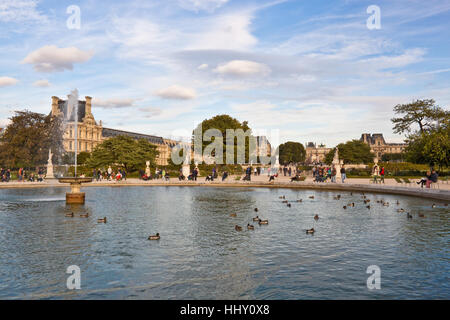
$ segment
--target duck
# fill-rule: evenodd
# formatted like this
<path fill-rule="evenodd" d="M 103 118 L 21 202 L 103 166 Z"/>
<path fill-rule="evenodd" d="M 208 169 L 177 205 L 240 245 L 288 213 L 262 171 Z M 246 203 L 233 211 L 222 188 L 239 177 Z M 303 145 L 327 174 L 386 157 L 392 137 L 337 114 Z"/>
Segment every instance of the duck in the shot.
<path fill-rule="evenodd" d="M 250 230 L 254 230 L 254 226 L 250 224 L 247 224 L 247 229 Z"/>
<path fill-rule="evenodd" d="M 402 212 L 406 211 L 402 208 L 398 209 L 397 208 L 397 212 Z"/>
<path fill-rule="evenodd" d="M 252 219 L 254 221 L 260 221 L 260 218 L 257 216 Z"/>
<path fill-rule="evenodd" d="M 366 208 L 369 209 L 371 208 L 370 205 L 367 205 Z"/>
<path fill-rule="evenodd" d="M 315 232 L 314 228 L 310 228 L 312 229 L 307 229 L 306 232 L 308 234 L 313 234 Z"/>
<path fill-rule="evenodd" d="M 258 212 L 258 208 L 254 208 L 254 211 L 257 212 Z"/>
<path fill-rule="evenodd" d="M 351 205 L 353 208 L 355 206 L 354 202 L 352 202 Z"/>
<path fill-rule="evenodd" d="M 418 216 L 423 218 L 424 217 L 426 216 L 422 213 L 419 213 Z"/>
<path fill-rule="evenodd" d="M 297 202 L 302 202 L 302 199 L 298 199 Z"/>
<path fill-rule="evenodd" d="M 267 225 L 268 224 L 268 220 L 263 220 L 259 219 L 259 224 L 261 225 L 266 224 Z"/>
<path fill-rule="evenodd" d="M 288 202 L 287 207 L 291 207 L 291 204 L 289 203 Z"/>
<path fill-rule="evenodd" d="M 310 199 L 314 199 L 314 196 L 309 196 Z"/>
<path fill-rule="evenodd" d="M 385 202 L 384 201 L 383 206 L 389 206 L 389 202 Z"/>
<path fill-rule="evenodd" d="M 434 204 L 432 204 L 432 208 L 435 208 L 437 206 Z"/>
<path fill-rule="evenodd" d="M 148 240 L 160 240 L 160 235 L 161 234 L 157 233 L 154 235 L 150 235 L 148 238 Z"/>
<path fill-rule="evenodd" d="M 288 201 L 287 200 L 283 200 L 282 203 L 288 203 Z"/>
<path fill-rule="evenodd" d="M 80 214 L 80 217 L 87 217 L 85 218 L 89 217 L 89 213 L 84 213 L 86 214 Z"/>
<path fill-rule="evenodd" d="M 280 196 L 279 199 L 285 199 L 285 198 L 284 194 L 283 196 Z"/>
<path fill-rule="evenodd" d="M 66 213 L 65 216 L 68 217 L 74 217 L 74 213 L 72 212 L 70 213 Z"/>
<path fill-rule="evenodd" d="M 413 218 L 411 214 L 408 212 L 407 213 L 407 217 L 408 219 L 412 219 Z"/>
<path fill-rule="evenodd" d="M 317 213 L 314 217 L 314 218 L 316 221 L 320 218 L 319 217 Z"/>
<path fill-rule="evenodd" d="M 235 225 L 235 230 L 238 231 L 242 231 L 242 227 L 237 225 Z"/>
<path fill-rule="evenodd" d="M 347 205 L 346 207 L 344 204 L 343 209 L 347 209 Z"/>
<path fill-rule="evenodd" d="M 351 191 L 350 193 L 351 197 L 353 194 Z"/>
<path fill-rule="evenodd" d="M 397 200 L 396 203 L 398 205 L 401 203 Z"/>
<path fill-rule="evenodd" d="M 231 212 L 230 217 L 235 217 L 238 215 L 236 213 L 232 213 Z"/>
<path fill-rule="evenodd" d="M 104 218 L 100 218 L 96 221 L 99 223 L 106 223 L 107 222 L 107 218 L 105 216 Z"/>

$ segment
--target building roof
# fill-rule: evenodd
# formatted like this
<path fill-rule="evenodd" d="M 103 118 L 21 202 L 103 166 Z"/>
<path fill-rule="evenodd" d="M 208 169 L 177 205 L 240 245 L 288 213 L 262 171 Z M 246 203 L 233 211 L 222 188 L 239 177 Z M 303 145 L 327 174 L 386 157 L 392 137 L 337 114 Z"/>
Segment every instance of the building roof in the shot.
<path fill-rule="evenodd" d="M 161 137 L 143 134 L 131 132 L 120 130 L 108 128 L 102 128 L 102 136 L 106 138 L 118 136 L 126 136 L 131 137 L 135 139 L 145 139 L 148 141 L 153 144 L 163 145 L 165 140 Z"/>
<path fill-rule="evenodd" d="M 58 108 L 64 115 L 64 119 L 66 119 L 69 121 L 75 121 L 75 114 L 71 114 L 70 119 L 67 119 L 68 110 L 67 105 L 67 100 L 59 100 L 58 103 Z M 78 122 L 82 122 L 86 114 L 86 101 L 84 101 L 78 100 Z"/>

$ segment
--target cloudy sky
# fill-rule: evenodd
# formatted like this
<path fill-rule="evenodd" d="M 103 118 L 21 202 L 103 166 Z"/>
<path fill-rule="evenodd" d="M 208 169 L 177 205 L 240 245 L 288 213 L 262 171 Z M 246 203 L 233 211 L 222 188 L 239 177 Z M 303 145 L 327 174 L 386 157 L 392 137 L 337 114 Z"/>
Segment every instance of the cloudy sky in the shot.
<path fill-rule="evenodd" d="M 50 112 L 52 95 L 63 98 L 76 87 L 82 96 L 93 96 L 93 115 L 108 127 L 175 138 L 190 132 L 201 120 L 226 112 L 242 121 L 247 120 L 252 128 L 263 131 L 280 130 L 280 141 L 312 141 L 332 146 L 340 142 L 360 137 L 362 132 L 383 133 L 388 140 L 399 143 L 403 137 L 393 134 L 390 120 L 393 106 L 420 98 L 434 98 L 439 106 L 448 108 L 450 104 L 450 0 L 367 1 L 227 0 L 100 1 L 0 0 L 0 125 L 4 126 L 14 111 L 26 109 L 44 113 Z M 368 29 L 367 20 L 373 14 L 366 11 L 371 4 L 380 7 L 380 29 Z M 80 8 L 80 27 L 76 29 L 76 9 L 72 11 L 71 4 Z"/>

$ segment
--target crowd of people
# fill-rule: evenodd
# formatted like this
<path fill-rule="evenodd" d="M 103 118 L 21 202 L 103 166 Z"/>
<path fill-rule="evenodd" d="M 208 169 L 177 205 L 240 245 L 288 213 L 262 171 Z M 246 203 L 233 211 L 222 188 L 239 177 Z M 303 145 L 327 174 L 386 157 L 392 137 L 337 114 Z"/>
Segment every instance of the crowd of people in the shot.
<path fill-rule="evenodd" d="M 123 168 L 118 168 L 116 173 L 110 166 L 105 170 L 103 171 L 100 169 L 94 169 L 93 172 L 93 178 L 97 181 L 107 180 L 108 181 L 117 181 L 126 180 L 127 176 L 126 170 Z"/>
<path fill-rule="evenodd" d="M 316 166 L 312 168 L 313 181 L 316 182 L 325 182 L 329 179 L 332 183 L 336 183 L 337 170 L 336 167 L 332 166 Z M 343 164 L 341 168 L 340 167 L 341 182 L 345 184 L 346 174 L 346 170 L 344 166 Z"/>

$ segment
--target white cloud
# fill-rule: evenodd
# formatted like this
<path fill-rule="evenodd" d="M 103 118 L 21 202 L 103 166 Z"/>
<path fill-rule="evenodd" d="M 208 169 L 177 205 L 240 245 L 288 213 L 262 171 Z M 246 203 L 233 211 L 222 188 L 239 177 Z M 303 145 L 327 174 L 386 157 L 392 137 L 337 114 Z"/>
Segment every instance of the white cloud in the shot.
<path fill-rule="evenodd" d="M 49 87 L 51 84 L 48 80 L 44 79 L 36 81 L 33 84 L 33 86 L 40 87 Z"/>
<path fill-rule="evenodd" d="M 4 77 L 0 77 L 0 87 L 15 85 L 18 81 L 17 79 L 9 77 L 3 76 Z"/>
<path fill-rule="evenodd" d="M 19 22 L 42 21 L 47 21 L 46 16 L 41 14 L 36 8 L 39 1 L 33 0 L 0 0 L 0 22 Z"/>
<path fill-rule="evenodd" d="M 176 85 L 172 85 L 172 86 L 166 88 L 160 89 L 154 92 L 155 95 L 165 99 L 170 99 L 187 100 L 196 98 L 196 93 L 194 89 L 180 86 Z"/>
<path fill-rule="evenodd" d="M 260 75 L 265 76 L 269 74 L 271 70 L 267 65 L 256 62 L 245 60 L 234 60 L 218 66 L 214 71 L 215 72 L 222 74 L 240 76 Z"/>
<path fill-rule="evenodd" d="M 201 10 L 211 12 L 227 3 L 229 1 L 227 0 L 178 0 L 179 5 L 184 9 L 197 12 Z"/>
<path fill-rule="evenodd" d="M 154 107 L 144 107 L 146 108 L 141 108 L 138 110 L 142 112 L 145 114 L 144 117 L 149 118 L 155 117 L 162 114 L 162 110 L 160 108 Z"/>
<path fill-rule="evenodd" d="M 208 64 L 202 64 L 199 66 L 198 67 L 199 70 L 203 70 L 208 68 Z"/>
<path fill-rule="evenodd" d="M 117 98 L 105 99 L 93 98 L 92 102 L 93 106 L 102 108 L 107 109 L 129 107 L 133 106 L 135 100 L 134 99 L 126 98 Z"/>
<path fill-rule="evenodd" d="M 53 45 L 48 45 L 28 54 L 22 62 L 32 64 L 34 69 L 39 72 L 55 72 L 67 70 L 73 70 L 73 63 L 82 63 L 88 61 L 93 56 L 93 52 L 83 51 L 75 47 L 59 48 Z"/>

